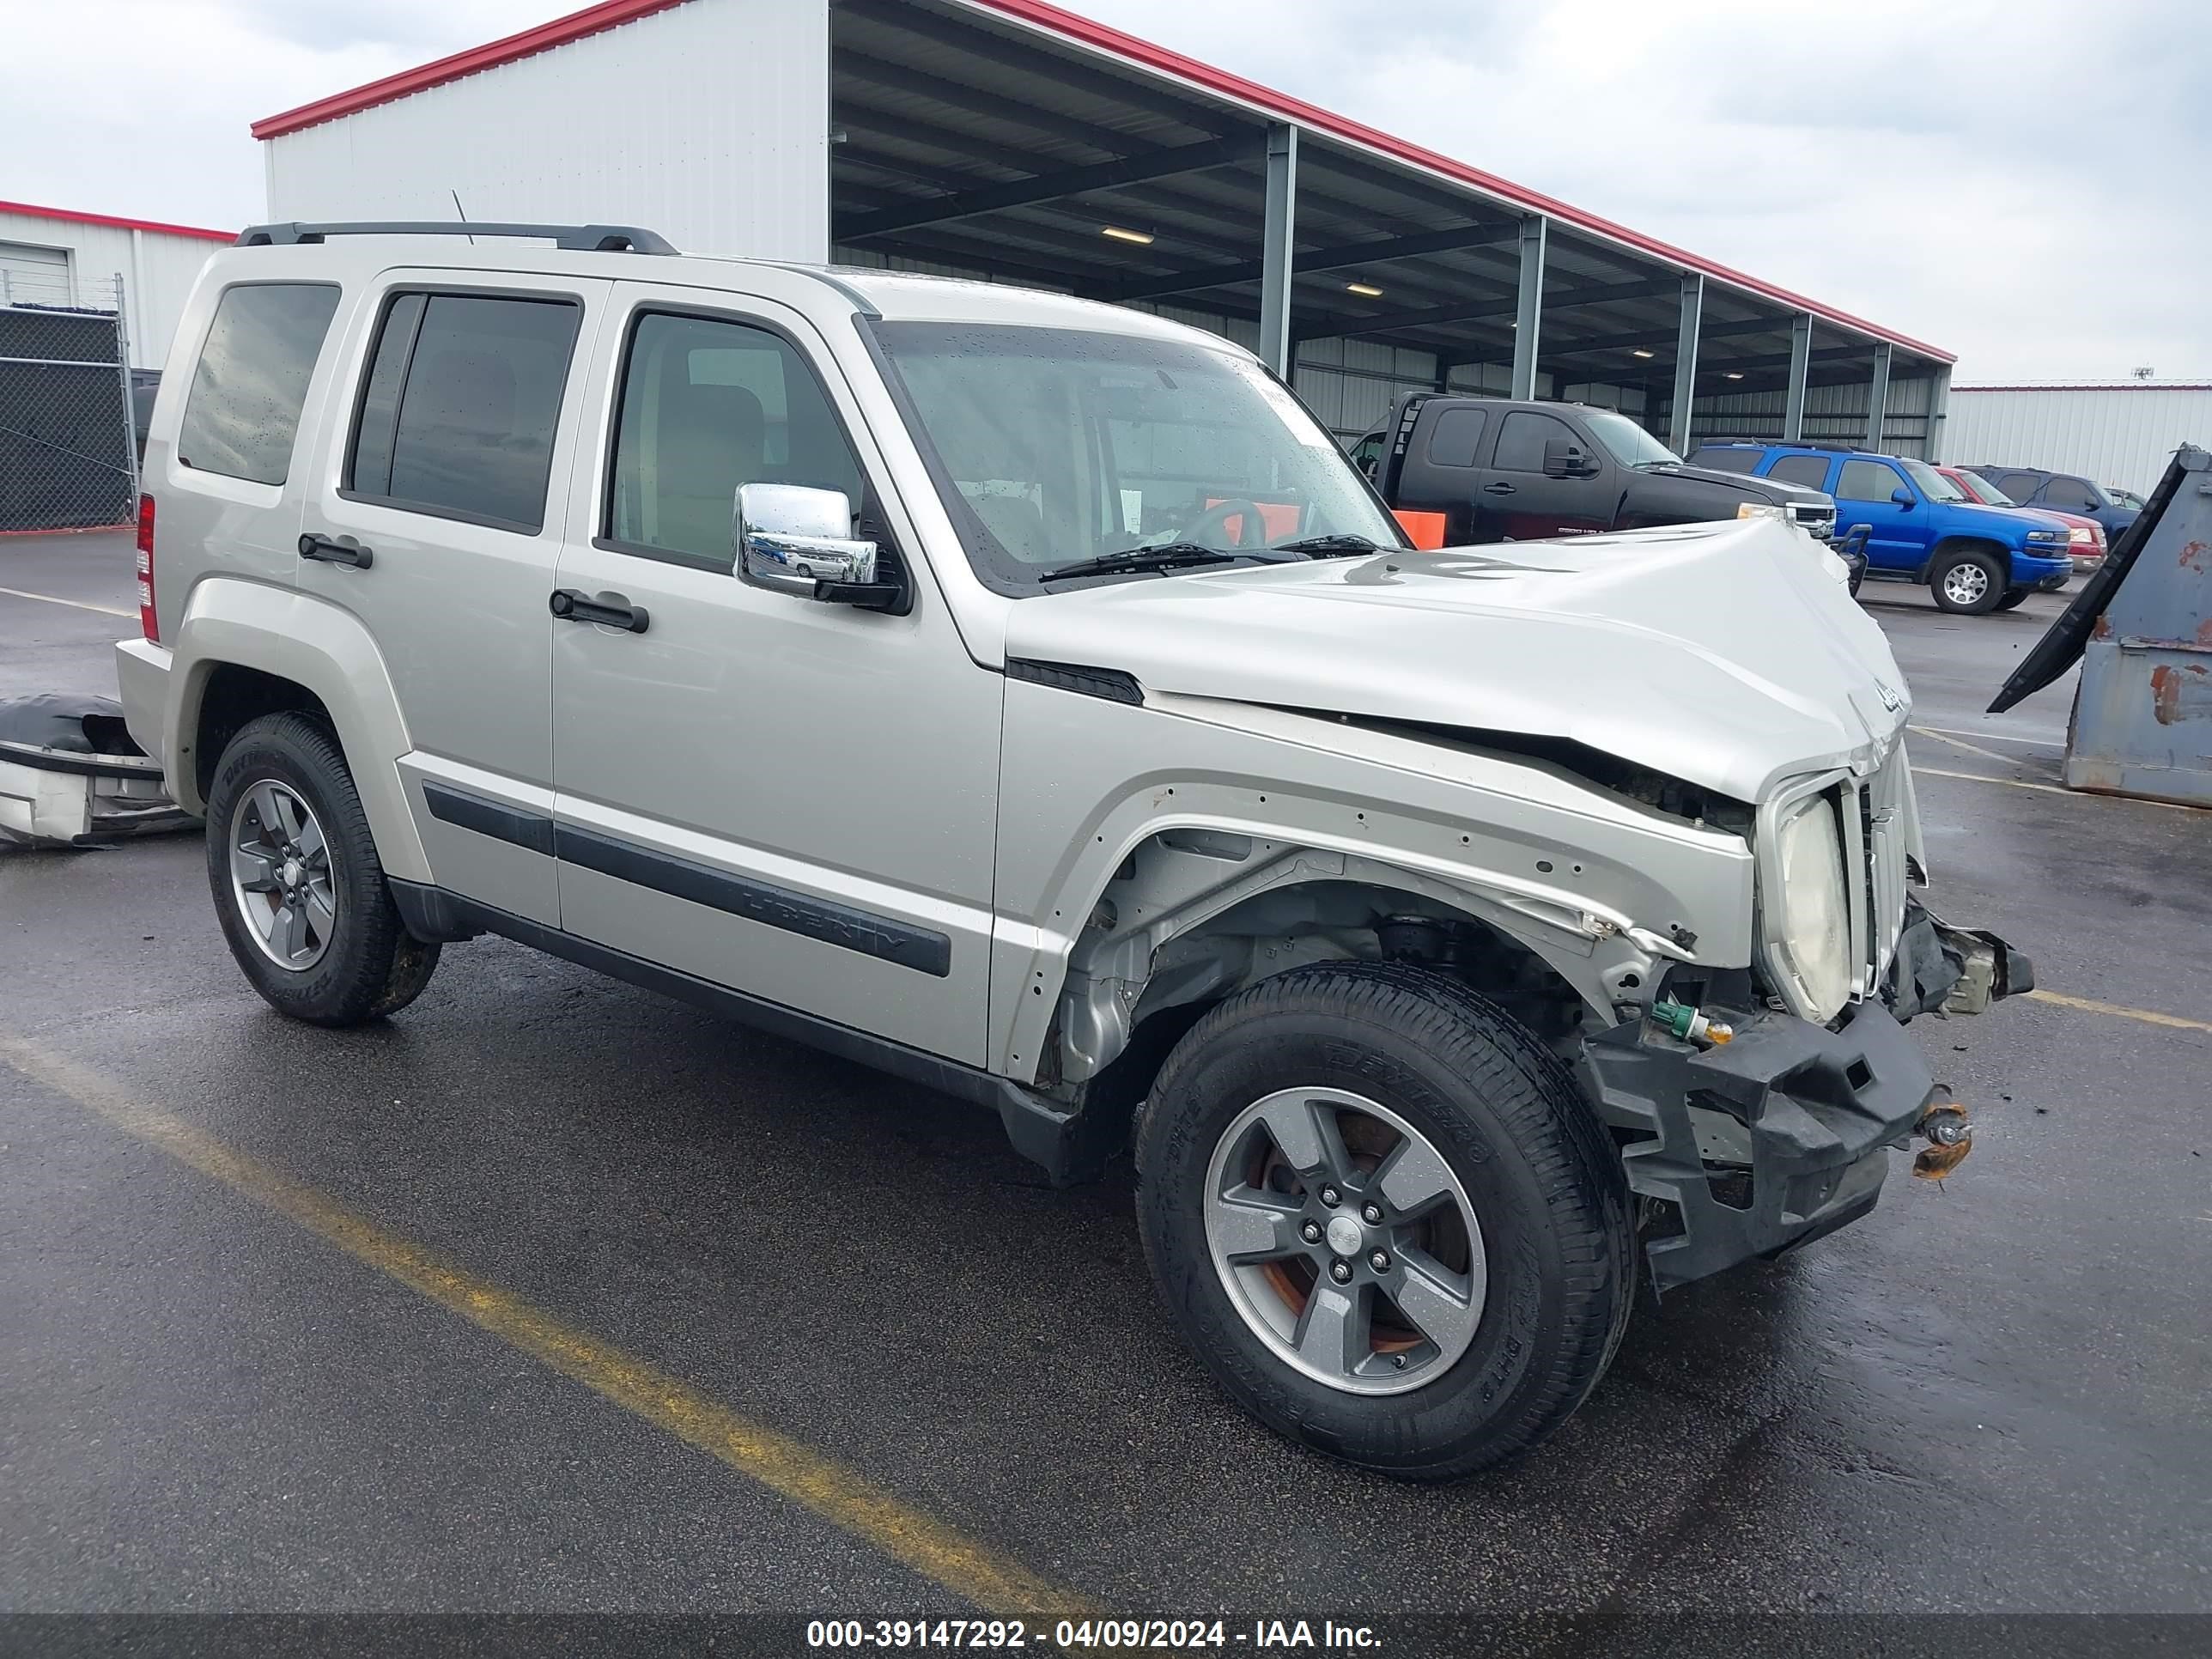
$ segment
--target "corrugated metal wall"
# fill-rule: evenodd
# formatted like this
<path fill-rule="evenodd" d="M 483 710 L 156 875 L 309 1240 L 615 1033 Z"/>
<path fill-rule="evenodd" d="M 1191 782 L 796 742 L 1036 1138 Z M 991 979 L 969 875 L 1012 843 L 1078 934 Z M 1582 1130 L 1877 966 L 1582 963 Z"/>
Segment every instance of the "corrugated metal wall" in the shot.
<path fill-rule="evenodd" d="M 1692 444 L 1734 436 L 1779 442 L 1783 432 L 1785 392 L 1779 391 L 1700 396 L 1692 406 Z M 1871 390 L 1870 381 L 1808 388 L 1803 436 L 1808 440 L 1861 444 L 1867 441 Z M 1888 388 L 1882 442 L 1874 447 L 1884 453 L 1917 458 L 1925 458 L 1933 381 L 1923 377 L 1893 380 Z M 1958 404 L 1955 392 L 1950 401 L 1945 441 L 1946 459 L 1960 454 L 1955 434 Z"/>
<path fill-rule="evenodd" d="M 7 293 L 15 303 L 114 309 L 115 278 L 123 277 L 132 367 L 161 368 L 185 301 L 207 257 L 224 245 L 211 240 L 0 211 L 0 243 L 67 251 L 70 277 L 66 283 L 44 278 L 16 264 L 9 271 Z"/>
<path fill-rule="evenodd" d="M 736 0 L 736 3 L 676 7 L 419 94 L 269 140 L 264 145 L 270 217 L 289 219 L 451 219 L 455 190 L 469 217 L 483 220 L 642 223 L 689 252 L 819 261 L 828 253 L 828 0 Z"/>
<path fill-rule="evenodd" d="M 2131 386 L 1953 389 L 1948 400 L 1946 458 L 1965 464 L 2026 465 L 2081 474 L 2148 495 L 2160 477 L 2173 450 L 2182 443 L 2212 444 L 2212 385 L 2163 386 L 2149 383 Z"/>

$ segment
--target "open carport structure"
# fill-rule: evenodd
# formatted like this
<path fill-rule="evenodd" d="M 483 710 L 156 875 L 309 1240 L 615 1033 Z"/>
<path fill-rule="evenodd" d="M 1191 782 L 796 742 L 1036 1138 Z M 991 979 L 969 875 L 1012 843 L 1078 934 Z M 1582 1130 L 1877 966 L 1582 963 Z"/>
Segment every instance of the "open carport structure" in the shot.
<path fill-rule="evenodd" d="M 422 217 L 458 185 L 478 218 L 634 220 L 692 250 L 838 258 L 1039 285 L 1167 312 L 1243 340 L 1287 374 L 1335 431 L 1356 436 L 1403 390 L 1452 388 L 1581 398 L 1622 408 L 1680 449 L 1716 433 L 1850 441 L 1937 455 L 1949 354 L 1402 140 L 1036 0 L 611 0 L 568 18 L 264 120 L 273 217 Z"/>

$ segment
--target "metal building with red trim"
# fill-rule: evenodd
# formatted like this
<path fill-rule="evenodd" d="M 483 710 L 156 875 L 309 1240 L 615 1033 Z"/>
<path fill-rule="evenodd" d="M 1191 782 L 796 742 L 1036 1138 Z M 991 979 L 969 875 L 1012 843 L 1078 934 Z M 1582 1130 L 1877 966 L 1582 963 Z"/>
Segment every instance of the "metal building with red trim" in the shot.
<path fill-rule="evenodd" d="M 1905 453 L 1938 453 L 1951 354 L 1397 137 L 1036 0 L 605 0 L 584 11 L 256 122 L 264 149 L 272 218 L 450 218 L 455 195 L 475 218 L 641 222 L 690 251 L 892 265 L 1044 286 L 1170 312 L 1244 341 L 1280 366 L 1340 434 L 1363 430 L 1407 387 L 1445 386 L 1585 398 L 1623 408 L 1682 448 L 1716 432 L 1866 440 Z"/>

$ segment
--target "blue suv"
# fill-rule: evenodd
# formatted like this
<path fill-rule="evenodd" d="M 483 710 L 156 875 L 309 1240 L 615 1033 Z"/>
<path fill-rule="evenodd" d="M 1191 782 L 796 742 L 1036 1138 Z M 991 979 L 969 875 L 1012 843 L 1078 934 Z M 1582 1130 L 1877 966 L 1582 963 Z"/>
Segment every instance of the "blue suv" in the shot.
<path fill-rule="evenodd" d="M 1979 615 L 2018 605 L 2032 591 L 2063 589 L 2071 574 L 2067 529 L 2014 510 L 1981 505 L 1923 461 L 1819 445 L 1723 442 L 1702 445 L 1690 462 L 1808 486 L 1832 495 L 1837 502 L 1836 538 L 1840 543 L 1863 525 L 1869 579 L 1926 582 L 1939 609 Z"/>

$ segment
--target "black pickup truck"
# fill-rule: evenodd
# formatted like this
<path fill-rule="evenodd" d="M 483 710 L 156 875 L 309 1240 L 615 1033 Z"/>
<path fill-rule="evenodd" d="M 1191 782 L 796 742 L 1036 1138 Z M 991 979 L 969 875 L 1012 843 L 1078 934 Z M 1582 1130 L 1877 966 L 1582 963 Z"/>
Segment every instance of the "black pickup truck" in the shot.
<path fill-rule="evenodd" d="M 1446 545 L 1488 543 L 1736 518 L 1745 507 L 1780 507 L 1787 518 L 1825 541 L 1834 536 L 1836 508 L 1832 498 L 1819 491 L 1766 478 L 1690 466 L 1632 420 L 1613 410 L 1582 404 L 1416 393 L 1401 399 L 1386 425 L 1365 434 L 1350 452 L 1392 507 L 1443 514 Z"/>

